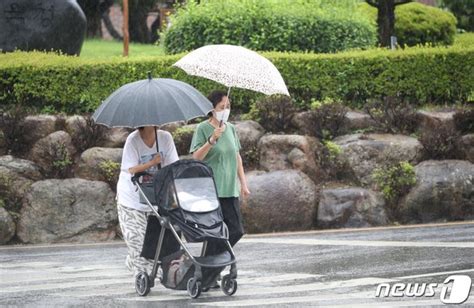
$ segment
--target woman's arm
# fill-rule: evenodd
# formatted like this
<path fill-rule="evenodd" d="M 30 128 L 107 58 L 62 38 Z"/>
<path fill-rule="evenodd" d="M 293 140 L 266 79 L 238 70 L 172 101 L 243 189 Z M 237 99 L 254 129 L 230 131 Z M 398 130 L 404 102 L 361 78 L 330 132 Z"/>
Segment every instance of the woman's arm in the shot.
<path fill-rule="evenodd" d="M 192 155 L 194 159 L 199 160 L 203 160 L 206 156 L 212 147 L 212 143 L 211 145 L 207 140 L 206 143 L 200 148 L 194 152 L 193 153 Z"/>
<path fill-rule="evenodd" d="M 158 154 L 154 156 L 153 159 L 145 163 L 132 167 L 128 169 L 129 173 L 134 174 L 145 171 L 150 168 L 157 165 L 161 162 L 161 156 Z"/>
<path fill-rule="evenodd" d="M 251 194 L 248 188 L 245 174 L 244 170 L 241 156 L 239 152 L 237 152 L 237 166 L 238 176 L 240 181 L 241 187 L 241 194 L 244 198 Z"/>
<path fill-rule="evenodd" d="M 209 138 L 211 142 L 207 141 L 206 141 L 203 146 L 202 146 L 198 149 L 192 153 L 194 159 L 199 160 L 203 160 L 206 156 L 212 147 L 218 139 L 222 134 L 225 129 L 225 124 L 224 126 L 217 128 L 215 128 L 213 133 L 211 137 Z"/>

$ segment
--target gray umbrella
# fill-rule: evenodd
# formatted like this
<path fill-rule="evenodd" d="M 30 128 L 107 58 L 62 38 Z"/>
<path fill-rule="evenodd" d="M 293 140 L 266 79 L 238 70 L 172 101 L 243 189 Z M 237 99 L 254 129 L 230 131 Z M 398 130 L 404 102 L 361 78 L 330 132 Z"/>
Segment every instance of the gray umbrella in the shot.
<path fill-rule="evenodd" d="M 124 85 L 110 95 L 95 112 L 92 117 L 97 124 L 102 124 L 111 127 L 130 127 L 134 128 L 144 126 L 156 126 L 177 121 L 187 121 L 194 118 L 207 115 L 213 108 L 211 102 L 197 90 L 189 84 L 177 80 L 164 78 L 152 79 L 150 72 L 148 79 L 137 81 Z"/>

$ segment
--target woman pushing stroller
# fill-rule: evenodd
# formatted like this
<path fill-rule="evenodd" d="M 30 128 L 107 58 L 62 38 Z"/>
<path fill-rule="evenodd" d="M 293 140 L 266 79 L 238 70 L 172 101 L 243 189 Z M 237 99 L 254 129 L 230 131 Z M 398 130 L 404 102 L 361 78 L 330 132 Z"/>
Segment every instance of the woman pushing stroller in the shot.
<path fill-rule="evenodd" d="M 147 204 L 140 203 L 140 198 L 137 190 L 131 179 L 133 175 L 145 171 L 151 173 L 156 172 L 160 163 L 163 166 L 171 164 L 179 159 L 173 139 L 170 133 L 165 131 L 156 129 L 154 126 L 146 126 L 134 131 L 127 138 L 124 146 L 120 173 L 117 185 L 117 204 L 118 216 L 121 230 L 128 249 L 128 254 L 126 258 L 126 267 L 136 275 L 138 272 L 150 272 L 153 266 L 153 260 L 149 260 L 140 256 L 147 226 L 147 219 L 151 211 Z M 171 235 L 167 240 L 168 245 L 179 245 Z"/>

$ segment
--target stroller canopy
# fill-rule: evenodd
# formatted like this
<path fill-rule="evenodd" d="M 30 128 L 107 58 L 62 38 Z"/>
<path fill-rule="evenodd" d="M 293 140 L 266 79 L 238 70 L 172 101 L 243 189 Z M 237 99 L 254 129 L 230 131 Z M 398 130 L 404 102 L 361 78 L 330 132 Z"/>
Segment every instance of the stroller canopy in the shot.
<path fill-rule="evenodd" d="M 154 181 L 155 196 L 158 204 L 166 210 L 170 210 L 176 208 L 177 204 L 173 206 L 173 202 L 179 201 L 179 206 L 184 210 L 192 212 L 207 212 L 215 210 L 219 207 L 213 176 L 212 169 L 203 162 L 196 160 L 179 160 L 163 168 L 155 175 Z M 175 190 L 178 200 L 172 200 L 170 194 L 174 193 Z"/>
<path fill-rule="evenodd" d="M 228 238 L 224 229 L 223 218 L 218 199 L 217 192 L 213 176 L 212 169 L 203 162 L 196 160 L 180 160 L 161 169 L 154 177 L 153 183 L 158 206 L 167 213 L 174 223 L 178 224 L 185 235 L 190 241 L 199 241 L 207 238 L 222 239 Z"/>

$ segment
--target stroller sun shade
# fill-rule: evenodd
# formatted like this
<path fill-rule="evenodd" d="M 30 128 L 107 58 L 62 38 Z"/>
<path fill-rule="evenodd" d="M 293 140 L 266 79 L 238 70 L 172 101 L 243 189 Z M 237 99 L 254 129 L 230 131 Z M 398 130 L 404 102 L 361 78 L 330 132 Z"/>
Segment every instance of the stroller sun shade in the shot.
<path fill-rule="evenodd" d="M 209 212 L 217 209 L 219 205 L 214 187 L 214 183 L 212 177 L 197 177 L 195 178 L 185 178 L 175 179 L 175 185 L 179 203 L 182 209 L 191 212 Z"/>

